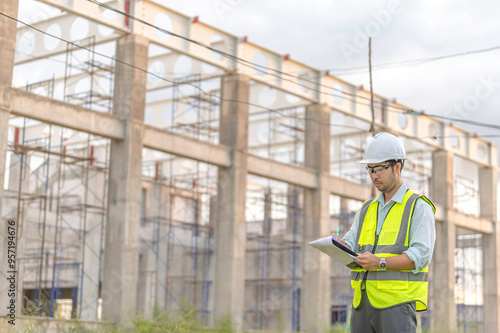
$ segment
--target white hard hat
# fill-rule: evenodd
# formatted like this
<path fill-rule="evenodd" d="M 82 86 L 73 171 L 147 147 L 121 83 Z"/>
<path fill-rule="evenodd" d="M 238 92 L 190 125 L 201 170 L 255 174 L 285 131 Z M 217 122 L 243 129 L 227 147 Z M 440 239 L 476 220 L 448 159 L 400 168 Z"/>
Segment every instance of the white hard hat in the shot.
<path fill-rule="evenodd" d="M 357 163 L 368 163 L 366 164 L 378 163 L 390 160 L 403 160 L 407 159 L 407 157 L 404 146 L 399 138 L 389 133 L 385 132 L 382 132 L 377 134 L 369 141 L 362 159 Z"/>

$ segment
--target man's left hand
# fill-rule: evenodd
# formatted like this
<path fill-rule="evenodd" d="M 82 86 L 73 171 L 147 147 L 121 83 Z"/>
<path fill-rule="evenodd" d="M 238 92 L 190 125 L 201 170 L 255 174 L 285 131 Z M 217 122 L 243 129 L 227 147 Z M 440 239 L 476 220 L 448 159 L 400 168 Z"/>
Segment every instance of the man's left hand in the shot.
<path fill-rule="evenodd" d="M 359 264 L 363 269 L 368 270 L 372 270 L 377 269 L 379 268 L 380 258 L 369 252 L 366 252 L 362 254 L 359 254 L 356 258 L 355 262 Z"/>

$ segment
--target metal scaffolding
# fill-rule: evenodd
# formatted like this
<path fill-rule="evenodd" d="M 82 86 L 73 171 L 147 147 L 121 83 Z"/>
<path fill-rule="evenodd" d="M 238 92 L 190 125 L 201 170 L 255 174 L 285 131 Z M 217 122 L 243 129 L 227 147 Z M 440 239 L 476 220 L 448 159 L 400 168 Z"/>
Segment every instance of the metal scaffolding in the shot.
<path fill-rule="evenodd" d="M 304 224 L 305 189 L 330 195 L 329 220 L 332 232 L 339 228 L 341 236 L 347 232 L 369 189 L 370 177 L 357 163 L 366 147 L 370 126 L 366 91 L 292 60 L 203 24 L 148 1 L 139 1 L 145 20 L 175 16 L 175 28 L 196 33 L 217 49 L 204 49 L 201 44 L 166 42 L 156 30 L 148 38 L 146 25 L 138 33 L 131 24 L 115 26 L 124 18 L 108 23 L 103 17 L 85 18 L 91 32 L 51 48 L 33 43 L 34 54 L 26 56 L 18 51 L 15 67 L 44 68 L 40 62 L 48 60 L 60 64 L 58 69 L 32 78 L 18 86 L 33 104 L 51 108 L 51 99 L 59 99 L 53 105 L 69 107 L 66 112 L 92 118 L 82 129 L 76 122 L 61 128 L 59 120 L 36 115 L 47 123 L 17 116 L 22 110 L 10 110 L 7 188 L 4 197 L 9 216 L 19 221 L 19 235 L 23 240 L 19 261 L 26 308 L 35 307 L 39 315 L 61 317 L 63 300 L 71 304 L 70 317 L 86 320 L 99 320 L 105 237 L 111 141 L 121 143 L 127 136 L 128 123 L 135 123 L 142 132 L 136 140 L 144 140 L 130 159 L 142 157 L 141 189 L 142 194 L 139 235 L 139 256 L 138 314 L 151 318 L 163 311 L 171 315 L 179 314 L 186 305 L 195 309 L 202 326 L 214 325 L 215 291 L 214 236 L 218 223 L 216 203 L 222 187 L 217 172 L 237 166 L 232 156 L 241 153 L 246 159 L 246 200 L 232 204 L 246 212 L 246 270 L 242 329 L 297 331 L 304 328 L 305 318 L 301 318 L 301 297 L 306 296 L 301 263 Z M 420 131 L 432 132 L 436 127 L 442 135 L 458 132 L 456 128 L 424 115 L 400 113 L 402 107 L 377 96 L 376 129 L 401 135 L 410 159 L 404 166 L 403 179 L 412 191 L 432 197 L 434 151 L 441 150 L 455 153 L 455 165 L 452 199 L 455 213 L 477 218 L 481 217 L 479 167 L 496 168 L 496 150 L 477 138 L 461 145 L 448 145 L 445 137 L 433 140 L 420 137 Z M 458 328 L 464 332 L 484 331 L 483 268 L 483 236 L 478 229 L 457 232 L 455 254 L 455 288 Z M 136 108 L 145 121 L 112 112 L 113 106 L 117 38 L 136 34 L 149 45 L 148 58 L 139 69 L 147 86 L 140 85 L 138 95 L 146 104 Z M 318 124 L 329 127 L 329 154 L 329 173 L 305 167 L 306 117 L 312 104 L 330 111 L 330 122 Z M 349 269 L 336 262 L 331 262 L 331 324 L 346 327 L 352 297 Z M 219 144 L 223 103 L 248 107 L 248 122 L 241 131 L 248 131 L 248 138 L 238 147 Z M 50 23 L 67 24 L 81 18 L 78 13 L 56 9 L 46 21 L 33 23 L 48 31 Z M 222 99 L 222 91 L 232 91 L 226 76 L 236 74 L 245 77 L 243 100 Z M 246 58 L 241 61 L 226 59 L 216 52 L 219 48 Z M 270 67 L 276 65 L 276 70 L 251 68 L 254 60 L 263 58 Z M 422 326 L 430 328 L 433 308 L 422 317 Z M 131 14 L 131 2 L 119 0 L 108 5 L 128 7 L 126 12 Z M 351 186 L 366 194 L 336 190 Z M 21 38 L 30 29 L 19 26 Z M 185 151 L 179 151 L 178 142 L 186 143 Z M 329 184 L 316 184 L 323 175 Z M 100 128 L 99 121 L 108 122 L 109 128 Z M 110 57 L 100 55 L 102 49 L 109 51 Z M 57 2 L 43 0 L 46 7 Z M 56 6 L 74 6 L 73 1 Z M 103 28 L 114 30 L 105 36 Z M 189 66 L 180 66 L 187 58 Z M 300 74 L 293 79 L 292 71 Z"/>
<path fill-rule="evenodd" d="M 457 324 L 459 332 L 484 332 L 484 311 L 483 288 L 483 246 L 481 234 L 474 234 L 466 233 L 457 235 L 455 255 L 455 275 L 456 281 L 455 296 L 455 300 L 457 308 Z"/>
<path fill-rule="evenodd" d="M 75 132 L 71 135 L 63 128 L 43 124 L 25 119 L 12 118 L 13 125 L 22 122 L 24 127 L 14 127 L 15 136 L 11 146 L 11 178 L 16 172 L 19 176 L 19 188 L 9 190 L 18 200 L 17 209 L 24 232 L 30 241 L 21 260 L 21 265 L 25 275 L 24 283 L 27 300 L 23 305 L 27 309 L 32 305 L 46 315 L 55 317 L 56 301 L 63 296 L 62 288 L 69 288 L 74 290 L 71 294 L 74 308 L 70 313 L 78 318 L 82 312 L 86 253 L 93 255 L 86 261 L 100 262 L 101 251 L 90 246 L 86 240 L 87 233 L 102 232 L 101 226 L 104 221 L 106 182 L 106 163 L 92 156 L 97 144 L 103 144 L 101 139 Z M 102 188 L 91 188 L 88 184 L 98 177 L 102 178 Z M 97 274 L 94 278 L 93 286 L 87 286 L 97 290 L 99 286 L 99 278 Z M 87 223 L 89 218 L 98 218 L 98 223 L 89 228 Z M 45 129 L 45 136 L 37 137 L 38 129 Z M 99 146 L 103 151 L 106 157 L 106 146 Z M 89 283 L 92 279 L 86 278 L 85 283 Z M 95 307 L 97 311 L 97 299 L 95 299 Z M 33 245 L 41 247 L 35 249 Z"/>
<path fill-rule="evenodd" d="M 215 197 L 215 186 L 212 167 L 165 154 L 162 158 L 151 163 L 145 163 L 143 169 L 143 188 L 147 189 L 143 198 L 143 216 L 141 220 L 141 239 L 140 262 L 144 262 L 144 267 L 149 267 L 140 274 L 151 274 L 155 277 L 152 282 L 154 295 L 148 304 L 144 304 L 143 311 L 168 311 L 171 315 L 179 312 L 187 305 L 196 309 L 201 323 L 208 325 L 211 312 L 210 307 L 210 293 L 213 283 L 212 268 L 213 217 L 211 213 L 211 203 Z M 188 172 L 175 174 L 185 166 L 190 165 Z M 148 255 L 153 258 L 148 265 Z M 151 212 L 156 215 L 147 215 Z"/>

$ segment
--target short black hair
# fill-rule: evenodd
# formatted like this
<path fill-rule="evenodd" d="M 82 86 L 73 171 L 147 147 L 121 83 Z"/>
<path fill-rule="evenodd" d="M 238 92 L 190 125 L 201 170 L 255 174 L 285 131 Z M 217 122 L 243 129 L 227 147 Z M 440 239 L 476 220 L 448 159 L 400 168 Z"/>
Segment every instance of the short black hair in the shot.
<path fill-rule="evenodd" d="M 399 163 L 400 165 L 401 163 L 401 170 L 403 169 L 404 165 L 404 160 L 400 159 L 392 159 L 394 160 L 390 160 L 386 161 L 388 162 L 393 166 Z"/>

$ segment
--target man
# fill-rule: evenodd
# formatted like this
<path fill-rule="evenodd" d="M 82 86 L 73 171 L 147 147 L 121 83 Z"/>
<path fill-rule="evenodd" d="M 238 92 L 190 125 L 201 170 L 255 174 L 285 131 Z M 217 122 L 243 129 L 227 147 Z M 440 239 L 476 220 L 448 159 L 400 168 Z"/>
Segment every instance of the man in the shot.
<path fill-rule="evenodd" d="M 416 332 L 416 311 L 427 311 L 428 279 L 428 269 L 435 243 L 435 230 L 434 205 L 425 197 L 411 192 L 402 180 L 401 173 L 407 156 L 402 142 L 395 136 L 389 133 L 379 133 L 373 137 L 368 144 L 363 158 L 359 163 L 367 164 L 366 168 L 374 185 L 381 193 L 376 197 L 365 202 L 355 217 L 353 225 L 341 241 L 359 254 L 356 261 L 361 267 L 351 271 L 351 284 L 354 290 L 353 310 L 351 316 L 351 332 L 356 333 L 379 332 Z"/>

